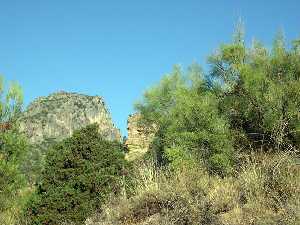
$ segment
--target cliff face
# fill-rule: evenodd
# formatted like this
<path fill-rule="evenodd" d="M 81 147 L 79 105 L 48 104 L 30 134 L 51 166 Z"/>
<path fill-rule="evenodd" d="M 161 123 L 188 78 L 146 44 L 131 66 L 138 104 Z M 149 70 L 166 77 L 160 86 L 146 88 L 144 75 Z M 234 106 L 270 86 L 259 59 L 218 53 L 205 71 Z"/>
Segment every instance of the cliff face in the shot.
<path fill-rule="evenodd" d="M 126 146 L 128 150 L 126 157 L 129 161 L 134 160 L 140 157 L 146 153 L 149 149 L 151 143 L 154 137 L 154 134 L 155 126 L 154 126 L 149 129 L 149 127 L 145 127 L 141 124 L 139 122 L 140 118 L 140 114 L 133 114 L 128 117 L 127 126 L 128 133 L 128 137 L 125 143 Z"/>
<path fill-rule="evenodd" d="M 121 135 L 119 130 L 114 125 L 108 111 L 102 98 L 98 96 L 89 96 L 75 93 L 60 92 L 44 97 L 39 97 L 30 104 L 19 120 L 20 124 L 20 128 L 29 138 L 33 144 L 41 144 L 45 142 L 58 141 L 63 139 L 72 135 L 73 131 L 81 128 L 93 123 L 99 124 L 99 131 L 103 136 L 109 140 L 116 140 L 121 141 Z"/>

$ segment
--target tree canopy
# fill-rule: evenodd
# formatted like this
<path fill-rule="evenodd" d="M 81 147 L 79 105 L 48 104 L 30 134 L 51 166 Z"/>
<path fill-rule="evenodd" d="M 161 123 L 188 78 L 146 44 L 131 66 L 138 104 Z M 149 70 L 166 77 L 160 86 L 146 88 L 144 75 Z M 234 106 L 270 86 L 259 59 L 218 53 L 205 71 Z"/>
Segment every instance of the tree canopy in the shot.
<path fill-rule="evenodd" d="M 122 147 L 120 143 L 107 141 L 98 133 L 98 124 L 93 124 L 75 132 L 72 136 L 57 144 L 47 153 L 45 165 L 40 181 L 37 185 L 36 191 L 28 204 L 25 217 L 30 220 L 31 224 L 51 224 L 55 225 L 62 222 L 80 224 L 91 214 L 102 205 L 109 194 L 116 193 L 120 190 L 122 172 L 126 164 Z"/>

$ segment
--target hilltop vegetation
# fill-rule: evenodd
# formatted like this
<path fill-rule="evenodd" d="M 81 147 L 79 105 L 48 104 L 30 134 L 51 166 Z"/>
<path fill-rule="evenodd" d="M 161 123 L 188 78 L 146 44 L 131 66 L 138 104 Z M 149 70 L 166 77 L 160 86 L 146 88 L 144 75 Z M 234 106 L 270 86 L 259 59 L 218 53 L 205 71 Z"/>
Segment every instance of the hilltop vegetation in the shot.
<path fill-rule="evenodd" d="M 23 166 L 32 151 L 25 138 L 18 131 L 17 117 L 22 105 L 20 91 L 11 91 L 8 99 L 19 99 L 11 104 L 1 101 L 3 112 L 8 112 L 1 119 L 2 123 L 10 122 L 15 128 L 1 133 L 0 173 L 8 175 L 7 179 L 0 177 L 0 199 L 4 199 L 0 209 L 0 222 L 8 225 L 17 224 L 51 225 L 68 224 L 109 225 L 125 224 L 130 225 L 144 225 L 148 224 L 167 225 L 175 224 L 182 225 L 249 225 L 276 225 L 281 224 L 298 225 L 300 220 L 300 170 L 299 166 L 300 130 L 300 41 L 296 40 L 288 47 L 281 32 L 275 38 L 272 49 L 268 49 L 258 41 L 253 41 L 249 46 L 245 43 L 242 26 L 238 26 L 231 43 L 221 45 L 208 59 L 210 71 L 204 72 L 199 65 L 193 64 L 185 71 L 178 65 L 156 85 L 146 91 L 143 97 L 135 106 L 140 116 L 139 124 L 155 134 L 148 151 L 144 157 L 129 163 L 124 160 L 126 149 L 118 143 L 105 140 L 98 132 L 96 126 L 90 126 L 74 132 L 73 136 L 49 147 L 41 174 L 31 176 L 34 170 Z M 35 186 L 30 186 L 30 181 L 26 177 L 35 178 Z M 12 138 L 20 141 L 12 142 Z"/>

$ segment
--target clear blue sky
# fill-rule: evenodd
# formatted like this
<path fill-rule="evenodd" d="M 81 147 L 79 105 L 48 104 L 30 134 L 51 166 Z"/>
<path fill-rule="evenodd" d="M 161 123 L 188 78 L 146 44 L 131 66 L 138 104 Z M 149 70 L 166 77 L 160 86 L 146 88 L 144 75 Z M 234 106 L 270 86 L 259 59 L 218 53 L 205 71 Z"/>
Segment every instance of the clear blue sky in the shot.
<path fill-rule="evenodd" d="M 113 120 L 125 135 L 127 117 L 133 110 L 133 102 L 141 96 L 144 90 L 158 81 L 162 75 L 169 72 L 174 64 L 180 64 L 185 67 L 194 61 L 204 65 L 207 57 L 219 44 L 230 40 L 235 22 L 240 16 L 244 20 L 248 40 L 255 36 L 269 46 L 276 31 L 283 27 L 287 39 L 294 39 L 300 37 L 300 0 L 253 0 L 249 1 L 219 0 L 202 1 L 197 0 L 90 0 L 0 0 L 0 73 L 8 80 L 17 80 L 24 88 L 26 105 L 35 98 L 39 96 L 44 96 L 56 91 L 63 90 L 103 96 L 112 114 Z"/>

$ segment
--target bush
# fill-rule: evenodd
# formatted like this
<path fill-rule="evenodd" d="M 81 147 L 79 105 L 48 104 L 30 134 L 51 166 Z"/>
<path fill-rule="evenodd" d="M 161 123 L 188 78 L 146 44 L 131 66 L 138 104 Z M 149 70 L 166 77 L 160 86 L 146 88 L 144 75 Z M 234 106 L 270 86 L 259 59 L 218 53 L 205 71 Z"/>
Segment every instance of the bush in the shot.
<path fill-rule="evenodd" d="M 173 157 L 168 153 L 168 149 L 176 149 L 178 156 L 192 155 L 192 157 L 197 158 L 200 164 L 204 163 L 211 173 L 215 173 L 223 176 L 232 170 L 233 162 L 233 149 L 231 136 L 227 120 L 220 115 L 218 111 L 218 101 L 216 97 L 210 90 L 198 65 L 193 64 L 186 75 L 176 66 L 174 70 L 170 75 L 164 77 L 160 83 L 145 93 L 143 101 L 136 105 L 137 110 L 142 114 L 142 121 L 146 124 L 155 124 L 159 127 L 152 145 L 152 149 L 156 154 L 155 159 L 172 163 Z M 183 152 L 179 154 L 178 150 Z"/>
<path fill-rule="evenodd" d="M 258 147 L 271 148 L 279 150 L 294 150 L 299 146 L 300 134 L 299 130 L 300 124 L 299 114 L 300 98 L 300 57 L 298 49 L 289 49 L 285 47 L 283 35 L 279 34 L 275 39 L 272 51 L 270 51 L 257 41 L 248 49 L 244 43 L 242 36 L 239 42 L 234 42 L 226 45 L 222 45 L 216 54 L 210 56 L 209 60 L 211 67 L 210 75 L 223 84 L 219 90 L 220 108 L 223 115 L 226 115 L 231 123 L 231 128 L 238 131 L 239 134 L 245 133 L 251 141 L 251 146 Z M 237 138 L 237 143 L 241 141 Z"/>
<path fill-rule="evenodd" d="M 112 193 L 117 193 L 120 189 L 122 172 L 125 166 L 124 153 L 120 143 L 107 141 L 98 133 L 98 126 L 95 124 L 75 132 L 72 137 L 65 140 L 57 144 L 47 153 L 45 167 L 42 173 L 40 183 L 37 184 L 35 192 L 28 204 L 25 216 L 31 224 L 39 224 L 56 225 L 64 222 L 68 223 L 81 224 L 92 211 L 100 209 L 107 196 Z"/>

